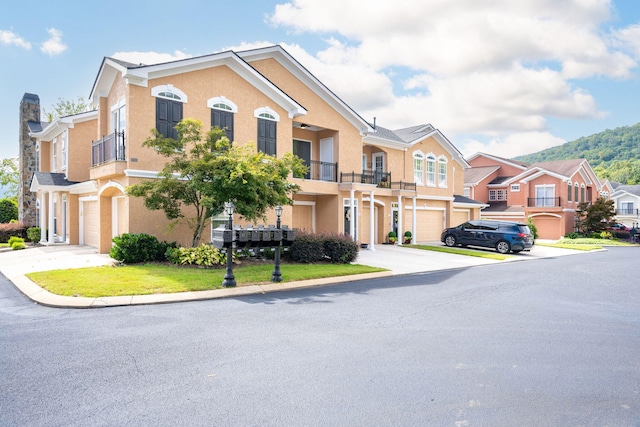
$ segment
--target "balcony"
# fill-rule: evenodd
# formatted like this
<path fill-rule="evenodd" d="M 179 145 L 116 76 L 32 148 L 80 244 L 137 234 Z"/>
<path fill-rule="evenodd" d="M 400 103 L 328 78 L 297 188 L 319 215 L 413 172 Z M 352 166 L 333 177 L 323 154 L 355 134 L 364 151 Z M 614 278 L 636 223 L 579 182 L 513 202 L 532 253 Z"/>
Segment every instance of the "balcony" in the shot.
<path fill-rule="evenodd" d="M 109 135 L 105 136 L 100 140 L 92 142 L 92 167 L 93 167 L 112 161 L 125 161 L 126 159 L 124 130 L 121 132 L 115 132 Z"/>
<path fill-rule="evenodd" d="M 527 206 L 530 207 L 561 207 L 561 202 L 560 197 L 540 197 L 536 198 L 527 198 L 528 203 Z"/>
<path fill-rule="evenodd" d="M 639 209 L 627 208 L 624 208 L 620 209 L 616 209 L 616 215 L 625 216 L 638 216 L 639 212 Z"/>
<path fill-rule="evenodd" d="M 312 160 L 305 163 L 309 169 L 306 175 L 300 176 L 295 176 L 295 178 L 300 178 L 332 182 L 337 182 L 337 169 L 338 171 L 337 163 L 324 162 L 320 161 Z"/>
<path fill-rule="evenodd" d="M 358 183 L 375 185 L 380 188 L 386 188 L 398 190 L 407 190 L 416 191 L 416 183 L 399 181 L 394 183 L 391 179 L 391 172 L 363 171 L 363 173 L 354 173 L 356 172 L 347 173 L 341 172 L 340 177 L 340 183 Z"/>

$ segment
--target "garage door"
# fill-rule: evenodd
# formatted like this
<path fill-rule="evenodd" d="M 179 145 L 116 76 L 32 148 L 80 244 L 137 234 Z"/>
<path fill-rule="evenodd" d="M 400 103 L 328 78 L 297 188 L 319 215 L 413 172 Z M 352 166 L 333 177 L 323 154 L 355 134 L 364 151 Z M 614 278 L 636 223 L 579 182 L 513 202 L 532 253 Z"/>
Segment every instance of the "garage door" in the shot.
<path fill-rule="evenodd" d="M 81 204 L 81 225 L 83 233 L 80 243 L 89 246 L 96 247 L 97 249 L 99 242 L 99 216 L 98 201 L 83 201 Z"/>
<path fill-rule="evenodd" d="M 444 227 L 444 211 L 436 210 L 430 210 L 426 211 L 416 211 L 416 242 L 438 241 Z"/>
<path fill-rule="evenodd" d="M 470 219 L 470 215 L 469 210 L 454 210 L 452 213 L 451 222 L 451 226 L 454 227 L 467 221 Z"/>
<path fill-rule="evenodd" d="M 550 216 L 534 216 L 533 220 L 538 232 L 538 238 L 543 239 L 553 239 L 551 240 L 559 239 L 561 236 L 560 228 L 561 224 L 561 219 L 556 217 Z"/>
<path fill-rule="evenodd" d="M 305 230 L 308 232 L 313 232 L 313 206 L 309 205 L 294 205 L 293 210 L 293 223 L 292 228 L 301 230 Z"/>

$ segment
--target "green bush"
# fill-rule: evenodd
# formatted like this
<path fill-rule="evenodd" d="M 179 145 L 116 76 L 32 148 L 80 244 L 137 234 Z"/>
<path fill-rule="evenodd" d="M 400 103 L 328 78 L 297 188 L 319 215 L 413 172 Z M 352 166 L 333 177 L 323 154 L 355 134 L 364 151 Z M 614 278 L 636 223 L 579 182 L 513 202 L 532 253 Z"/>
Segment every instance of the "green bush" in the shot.
<path fill-rule="evenodd" d="M 6 198 L 0 200 L 0 223 L 7 223 L 18 220 L 18 208 L 17 203 L 13 200 Z"/>
<path fill-rule="evenodd" d="M 601 233 L 599 232 L 594 232 L 589 235 L 589 238 L 596 239 L 602 239 Z"/>
<path fill-rule="evenodd" d="M 12 236 L 12 239 L 17 239 L 10 243 L 12 250 L 18 250 L 25 249 L 26 247 L 26 245 L 23 239 L 17 238 L 13 238 Z"/>
<path fill-rule="evenodd" d="M 126 233 L 121 235 L 113 237 L 112 241 L 116 244 L 110 250 L 110 257 L 126 264 L 142 263 L 152 261 L 163 261 L 165 258 L 165 254 L 168 248 L 176 244 L 172 244 L 165 242 L 161 242 L 154 236 L 143 233 Z"/>
<path fill-rule="evenodd" d="M 631 239 L 631 235 L 629 231 L 619 230 L 613 230 L 615 231 L 611 231 L 612 236 L 617 239 L 627 240 Z"/>
<path fill-rule="evenodd" d="M 291 247 L 290 246 L 289 256 L 293 261 L 303 263 L 312 263 L 319 262 L 324 260 L 324 243 L 322 238 L 318 235 L 311 233 L 300 232 L 295 234 L 295 239 Z"/>
<path fill-rule="evenodd" d="M 322 235 L 323 241 L 324 255 L 333 263 L 350 263 L 356 260 L 358 255 L 358 244 L 349 235 L 331 234 Z"/>
<path fill-rule="evenodd" d="M 196 265 L 206 267 L 210 267 L 224 265 L 226 264 L 226 251 L 221 251 L 214 247 L 208 244 L 203 244 L 197 247 L 187 248 L 182 247 L 174 248 L 169 248 L 166 253 L 167 260 L 171 263 L 181 265 Z"/>
<path fill-rule="evenodd" d="M 24 239 L 16 236 L 13 236 L 9 238 L 7 242 L 10 247 L 14 244 L 12 243 L 19 242 L 24 243 Z"/>
<path fill-rule="evenodd" d="M 528 217 L 527 224 L 533 236 L 534 240 L 538 239 L 538 232 L 537 227 L 536 227 L 532 217 Z"/>
<path fill-rule="evenodd" d="M 14 236 L 22 238 L 26 238 L 26 231 L 28 227 L 24 222 L 11 222 L 9 223 L 0 223 L 0 243 L 7 243 L 9 239 Z"/>
<path fill-rule="evenodd" d="M 26 233 L 27 235 L 27 239 L 32 242 L 39 242 L 41 238 L 41 231 L 40 227 L 31 227 L 27 229 Z"/>
<path fill-rule="evenodd" d="M 572 232 L 564 236 L 565 238 L 570 239 L 575 239 L 583 237 L 583 236 L 581 233 L 577 232 Z"/>

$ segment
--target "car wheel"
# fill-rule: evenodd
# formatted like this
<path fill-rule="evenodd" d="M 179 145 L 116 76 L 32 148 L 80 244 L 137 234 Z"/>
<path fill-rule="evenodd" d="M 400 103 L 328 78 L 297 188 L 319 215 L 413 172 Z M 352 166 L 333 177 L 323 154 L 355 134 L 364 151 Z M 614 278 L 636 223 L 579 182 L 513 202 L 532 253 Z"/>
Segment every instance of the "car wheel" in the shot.
<path fill-rule="evenodd" d="M 457 242 L 456 237 L 450 234 L 446 236 L 445 237 L 444 242 L 446 246 L 452 247 L 457 245 Z"/>
<path fill-rule="evenodd" d="M 496 249 L 499 253 L 504 254 L 505 254 L 509 253 L 511 249 L 510 245 L 507 241 L 503 240 L 500 240 L 500 241 L 496 243 Z"/>

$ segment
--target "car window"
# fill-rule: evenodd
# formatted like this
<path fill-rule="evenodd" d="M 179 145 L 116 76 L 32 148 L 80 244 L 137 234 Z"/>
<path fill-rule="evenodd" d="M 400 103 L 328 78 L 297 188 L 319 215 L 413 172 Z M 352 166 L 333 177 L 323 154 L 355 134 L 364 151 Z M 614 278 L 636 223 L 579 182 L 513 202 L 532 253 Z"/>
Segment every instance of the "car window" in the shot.
<path fill-rule="evenodd" d="M 526 225 L 518 225 L 519 232 L 526 234 L 531 234 L 531 232 L 528 226 Z"/>
<path fill-rule="evenodd" d="M 470 222 L 466 222 L 460 225 L 460 229 L 469 230 L 471 230 L 478 229 L 477 225 L 474 224 Z"/>
<path fill-rule="evenodd" d="M 482 227 L 483 230 L 496 230 L 499 228 L 499 224 L 497 223 L 487 222 L 483 222 Z"/>

